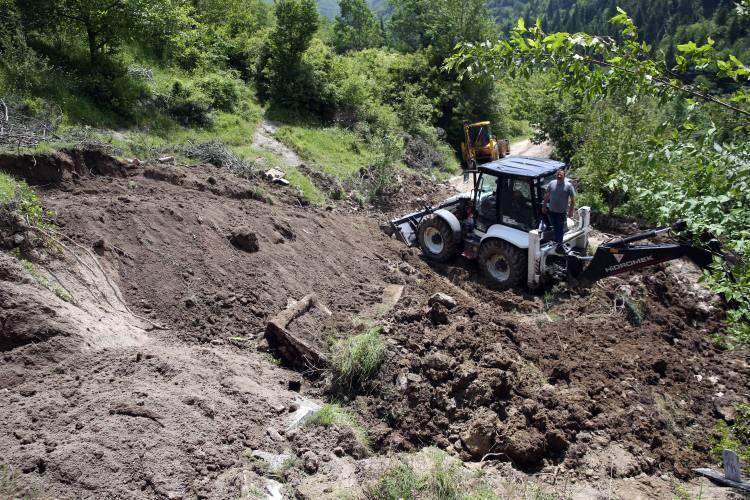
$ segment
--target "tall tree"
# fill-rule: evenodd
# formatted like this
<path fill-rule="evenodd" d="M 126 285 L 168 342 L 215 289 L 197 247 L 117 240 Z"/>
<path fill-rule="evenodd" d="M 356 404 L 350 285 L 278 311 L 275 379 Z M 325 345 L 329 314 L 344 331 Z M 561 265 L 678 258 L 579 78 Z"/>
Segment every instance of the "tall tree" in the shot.
<path fill-rule="evenodd" d="M 41 30 L 46 33 L 66 31 L 76 35 L 82 35 L 88 48 L 90 61 L 92 65 L 97 63 L 106 48 L 113 48 L 124 41 L 135 38 L 138 28 L 144 20 L 142 14 L 153 3 L 162 3 L 157 0 L 26 0 L 18 2 L 21 12 L 28 25 Z"/>
<path fill-rule="evenodd" d="M 382 44 L 382 38 L 378 21 L 368 6 L 365 0 L 339 0 L 340 14 L 336 17 L 334 27 L 334 46 L 339 53 L 378 46 Z"/>
<path fill-rule="evenodd" d="M 316 5 L 314 0 L 277 0 L 275 5 L 276 25 L 269 38 L 267 49 L 268 64 L 267 71 L 267 76 L 270 88 L 270 96 L 279 103 L 290 105 L 297 104 L 304 96 L 305 92 L 304 83 L 304 70 L 302 60 L 302 56 L 309 46 L 319 26 L 319 19 Z"/>

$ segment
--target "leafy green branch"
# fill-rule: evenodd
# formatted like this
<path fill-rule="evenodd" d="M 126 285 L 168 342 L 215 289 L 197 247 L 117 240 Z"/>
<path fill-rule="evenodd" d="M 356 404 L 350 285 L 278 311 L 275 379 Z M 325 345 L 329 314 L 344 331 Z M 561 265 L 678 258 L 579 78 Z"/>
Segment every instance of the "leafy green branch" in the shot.
<path fill-rule="evenodd" d="M 558 90 L 573 91 L 586 98 L 609 95 L 618 90 L 627 89 L 634 93 L 655 95 L 664 100 L 681 95 L 709 102 L 750 118 L 750 109 L 743 108 L 737 102 L 748 103 L 749 96 L 740 91 L 729 99 L 718 97 L 703 89 L 683 83 L 673 71 L 687 72 L 691 68 L 703 71 L 713 70 L 714 76 L 744 82 L 750 78 L 750 69 L 733 55 L 723 58 L 716 56 L 711 38 L 702 46 L 691 42 L 678 46 L 677 67 L 670 70 L 664 63 L 653 58 L 650 45 L 637 39 L 637 29 L 625 12 L 618 8 L 619 14 L 611 19 L 611 23 L 622 26 L 620 42 L 610 37 L 595 36 L 585 33 L 544 33 L 539 18 L 534 26 L 528 28 L 521 18 L 507 40 L 458 45 L 454 54 L 445 61 L 445 70 L 456 71 L 461 77 L 485 74 L 495 78 L 502 74 L 514 76 L 528 76 L 535 71 L 557 71 L 560 77 L 556 85 Z"/>

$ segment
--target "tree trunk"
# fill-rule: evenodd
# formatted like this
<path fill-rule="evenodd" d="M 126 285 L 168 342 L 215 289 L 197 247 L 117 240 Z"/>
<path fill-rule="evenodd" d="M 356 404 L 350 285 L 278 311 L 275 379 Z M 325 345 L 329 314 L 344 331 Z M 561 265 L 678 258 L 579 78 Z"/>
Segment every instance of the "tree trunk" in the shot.
<path fill-rule="evenodd" d="M 93 31 L 92 27 L 87 25 L 86 28 L 88 38 L 88 42 L 90 54 L 90 62 L 93 67 L 97 61 L 97 52 L 98 50 L 96 42 L 96 32 Z"/>

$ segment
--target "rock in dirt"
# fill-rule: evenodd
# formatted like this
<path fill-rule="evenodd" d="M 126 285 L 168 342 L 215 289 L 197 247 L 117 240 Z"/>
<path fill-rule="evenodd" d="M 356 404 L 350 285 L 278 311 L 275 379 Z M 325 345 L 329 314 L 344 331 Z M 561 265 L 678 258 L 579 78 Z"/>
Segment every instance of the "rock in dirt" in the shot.
<path fill-rule="evenodd" d="M 304 424 L 311 416 L 321 408 L 319 404 L 313 401 L 305 399 L 300 400 L 295 402 L 296 408 L 289 416 L 287 427 L 287 431 L 297 428 Z"/>
<path fill-rule="evenodd" d="M 271 427 L 270 427 L 266 429 L 267 434 L 275 441 L 279 442 L 284 441 L 284 439 L 282 435 L 275 429 Z"/>
<path fill-rule="evenodd" d="M 467 424 L 465 429 L 460 435 L 462 441 L 466 449 L 472 457 L 480 459 L 489 452 L 495 442 L 496 433 L 494 423 L 497 418 L 493 412 L 486 410 L 480 410 Z"/>
<path fill-rule="evenodd" d="M 287 220 L 277 219 L 273 218 L 272 221 L 272 226 L 281 236 L 287 240 L 292 241 L 296 241 L 296 234 Z"/>
<path fill-rule="evenodd" d="M 251 455 L 252 457 L 261 461 L 267 465 L 269 472 L 274 473 L 278 472 L 291 457 L 291 454 L 285 453 L 276 454 L 260 450 L 254 450 Z"/>
<path fill-rule="evenodd" d="M 258 236 L 247 227 L 242 227 L 232 231 L 232 233 L 229 239 L 230 243 L 237 248 L 250 253 L 257 252 L 259 249 Z"/>
<path fill-rule="evenodd" d="M 357 459 L 364 458 L 369 453 L 358 438 L 354 430 L 350 427 L 340 428 L 340 432 L 337 443 L 345 452 L 347 454 Z"/>
<path fill-rule="evenodd" d="M 531 427 L 522 429 L 506 430 L 503 439 L 503 444 L 499 449 L 504 453 L 512 460 L 516 463 L 522 465 L 529 465 L 538 463 L 544 456 L 546 449 L 546 440 L 544 435 L 535 428 Z"/>
<path fill-rule="evenodd" d="M 432 353 L 427 356 L 424 360 L 423 364 L 429 368 L 440 371 L 447 370 L 451 367 L 453 360 L 451 357 L 446 354 L 442 353 Z"/>
<path fill-rule="evenodd" d="M 448 324 L 449 322 L 445 307 L 438 303 L 433 304 L 428 312 L 429 317 L 434 326 Z"/>
<path fill-rule="evenodd" d="M 318 471 L 319 463 L 319 458 L 315 453 L 311 451 L 306 451 L 302 457 L 303 461 L 303 465 L 306 472 L 313 474 Z"/>
<path fill-rule="evenodd" d="M 457 304 L 456 300 L 452 297 L 442 292 L 434 293 L 428 300 L 428 305 L 433 306 L 438 303 L 448 309 L 454 308 Z"/>
<path fill-rule="evenodd" d="M 717 417 L 723 419 L 726 423 L 731 425 L 734 421 L 736 417 L 736 405 L 725 398 L 721 398 L 714 401 L 714 405 L 715 413 Z"/>

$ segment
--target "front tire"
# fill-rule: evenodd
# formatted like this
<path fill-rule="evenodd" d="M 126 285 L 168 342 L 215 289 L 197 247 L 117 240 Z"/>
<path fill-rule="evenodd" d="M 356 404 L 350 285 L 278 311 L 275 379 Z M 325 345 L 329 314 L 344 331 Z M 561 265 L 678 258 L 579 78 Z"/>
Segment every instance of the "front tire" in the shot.
<path fill-rule="evenodd" d="M 420 224 L 418 234 L 418 240 L 421 248 L 425 256 L 430 259 L 439 262 L 445 262 L 457 255 L 460 250 L 460 246 L 461 242 L 456 240 L 454 236 L 453 231 L 447 221 L 435 215 L 431 215 L 424 219 Z"/>
<path fill-rule="evenodd" d="M 498 290 L 504 290 L 521 284 L 527 273 L 527 255 L 520 249 L 504 241 L 496 239 L 492 239 L 483 243 L 479 251 L 479 264 L 480 270 L 486 280 L 491 287 Z"/>

